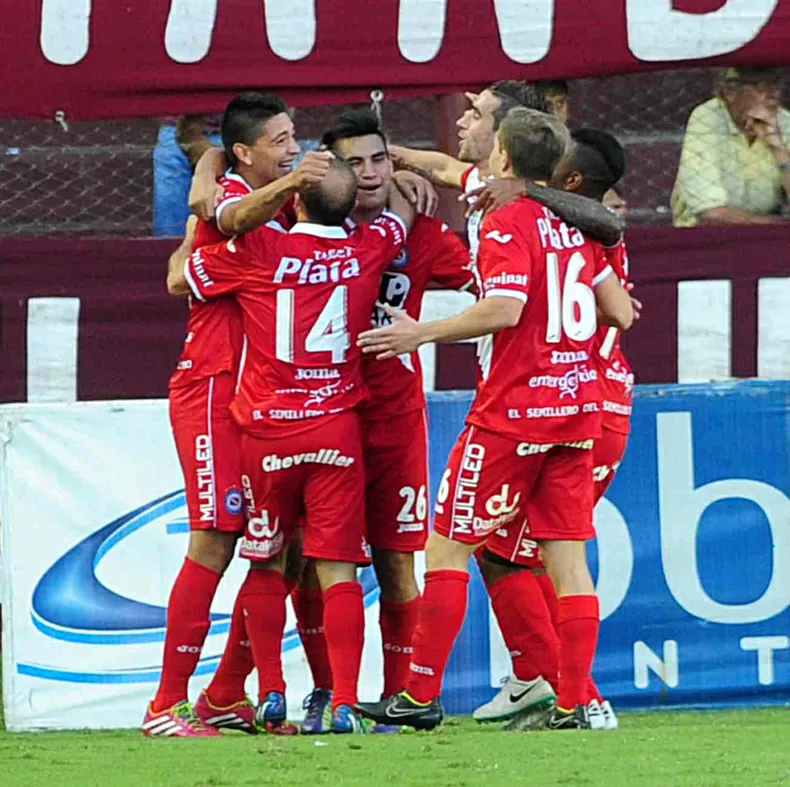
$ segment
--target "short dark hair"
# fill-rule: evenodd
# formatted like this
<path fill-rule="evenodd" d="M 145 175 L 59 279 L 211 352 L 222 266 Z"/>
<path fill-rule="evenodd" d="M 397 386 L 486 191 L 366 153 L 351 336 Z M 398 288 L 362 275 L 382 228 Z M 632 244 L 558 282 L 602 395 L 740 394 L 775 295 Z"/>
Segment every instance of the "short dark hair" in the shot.
<path fill-rule="evenodd" d="M 512 79 L 498 81 L 488 88 L 491 93 L 500 100 L 500 105 L 494 113 L 494 130 L 497 130 L 510 110 L 517 107 L 522 107 L 548 113 L 549 109 L 544 96 L 537 88 L 535 83 Z"/>
<path fill-rule="evenodd" d="M 226 156 L 233 167 L 239 163 L 233 151 L 233 146 L 238 143 L 253 146 L 261 134 L 264 124 L 274 116 L 290 112 L 287 104 L 278 96 L 249 91 L 237 95 L 227 106 L 221 122 L 221 136 Z"/>
<path fill-rule="evenodd" d="M 514 174 L 528 180 L 550 180 L 559 162 L 567 153 L 571 143 L 569 132 L 562 122 L 549 114 L 522 107 L 517 107 L 509 112 L 502 122 L 498 133 L 500 145 L 509 154 Z"/>
<path fill-rule="evenodd" d="M 568 81 L 560 79 L 562 80 L 545 80 L 535 83 L 538 90 L 544 98 L 550 95 L 560 95 L 569 96 L 570 92 Z"/>
<path fill-rule="evenodd" d="M 326 226 L 342 226 L 351 213 L 356 203 L 357 191 L 357 183 L 355 174 L 349 165 L 341 159 L 335 157 L 330 164 L 329 171 L 322 182 L 306 189 L 300 194 L 310 220 L 318 224 Z"/>
<path fill-rule="evenodd" d="M 321 140 L 321 145 L 325 146 L 330 150 L 334 150 L 338 142 L 345 139 L 349 139 L 372 135 L 378 136 L 382 141 L 386 150 L 387 146 L 387 140 L 378 117 L 374 111 L 366 107 L 346 110 L 336 118 L 323 134 Z"/>
<path fill-rule="evenodd" d="M 584 181 L 581 191 L 583 195 L 600 200 L 606 192 L 622 179 L 626 170 L 626 156 L 624 148 L 614 136 L 602 130 L 584 128 L 570 133 L 575 145 L 571 155 L 573 168 L 581 173 Z"/>

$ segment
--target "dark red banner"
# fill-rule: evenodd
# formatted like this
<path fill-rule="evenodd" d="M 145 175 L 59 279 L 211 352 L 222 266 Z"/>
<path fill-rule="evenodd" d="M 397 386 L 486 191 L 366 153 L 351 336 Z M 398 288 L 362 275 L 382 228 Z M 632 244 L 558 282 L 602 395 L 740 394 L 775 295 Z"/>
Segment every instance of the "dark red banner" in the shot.
<path fill-rule="evenodd" d="M 163 397 L 182 345 L 187 317 L 185 300 L 169 296 L 165 290 L 166 261 L 175 241 L 131 240 L 4 240 L 0 249 L 0 402 L 25 401 L 28 397 L 28 360 L 41 352 L 28 344 L 28 337 L 43 335 L 33 330 L 34 298 L 78 299 L 78 308 L 70 312 L 75 323 L 77 398 L 83 400 Z M 719 343 L 728 348 L 730 374 L 739 378 L 758 375 L 758 346 L 763 345 L 763 365 L 770 376 L 785 376 L 787 360 L 786 298 L 779 289 L 790 271 L 790 227 L 742 228 L 734 227 L 690 229 L 635 229 L 629 232 L 629 249 L 637 292 L 646 305 L 643 318 L 626 338 L 625 347 L 640 383 L 677 382 L 680 365 L 693 371 L 697 354 L 702 376 L 707 368 L 706 349 Z M 435 389 L 473 388 L 475 375 L 474 347 L 470 345 L 445 345 L 438 348 Z M 50 334 L 54 343 L 62 340 L 63 328 L 55 323 Z M 714 296 L 725 288 L 729 298 L 707 298 L 705 286 L 710 285 Z M 694 282 L 690 302 L 683 286 Z M 780 354 L 771 366 L 771 352 Z"/>
<path fill-rule="evenodd" d="M 370 88 L 383 88 L 389 95 L 449 92 L 505 78 L 568 78 L 605 75 L 687 63 L 790 64 L 790 0 L 484 0 L 210 0 L 149 0 L 143 3 L 82 0 L 29 0 L 4 4 L 0 34 L 0 71 L 5 79 L 0 114 L 7 117 L 52 117 L 59 109 L 74 119 L 160 115 L 219 110 L 235 91 L 252 88 L 276 90 L 295 103 L 322 103 L 365 98 Z"/>

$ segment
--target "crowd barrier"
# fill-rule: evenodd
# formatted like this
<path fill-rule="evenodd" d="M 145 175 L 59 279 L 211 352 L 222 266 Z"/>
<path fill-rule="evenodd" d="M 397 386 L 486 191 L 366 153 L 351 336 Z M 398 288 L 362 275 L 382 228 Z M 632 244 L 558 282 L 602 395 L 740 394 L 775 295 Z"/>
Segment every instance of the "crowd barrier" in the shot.
<path fill-rule="evenodd" d="M 604 617 L 594 675 L 605 695 L 619 708 L 763 704 L 790 700 L 790 383 L 742 382 L 695 386 L 642 387 L 637 390 L 632 435 L 626 458 L 608 495 L 597 508 L 598 541 L 589 548 Z M 158 680 L 168 592 L 185 554 L 187 531 L 182 482 L 168 423 L 165 400 L 6 405 L 0 408 L 0 508 L 3 572 L 3 699 L 9 729 L 137 726 Z M 508 656 L 475 570 L 468 617 L 451 659 L 445 683 L 445 703 L 451 713 L 467 713 L 494 694 L 508 670 Z M 471 399 L 469 392 L 429 394 L 433 492 Z M 237 560 L 221 585 L 213 610 L 212 627 L 191 690 L 196 693 L 216 667 L 228 627 L 233 598 L 246 566 Z M 376 582 L 368 568 L 360 574 L 365 593 L 367 634 L 361 691 L 363 699 L 379 696 L 381 669 Z M 297 710 L 311 686 L 290 609 L 283 646 L 290 708 Z"/>

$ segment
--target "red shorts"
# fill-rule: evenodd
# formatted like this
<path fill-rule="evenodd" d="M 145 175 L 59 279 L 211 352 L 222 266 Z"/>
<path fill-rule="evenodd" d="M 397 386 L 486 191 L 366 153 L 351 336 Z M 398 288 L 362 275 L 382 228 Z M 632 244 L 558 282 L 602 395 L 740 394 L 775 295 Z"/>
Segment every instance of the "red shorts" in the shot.
<path fill-rule="evenodd" d="M 184 477 L 190 526 L 192 530 L 217 530 L 240 533 L 244 528 L 243 501 L 241 488 L 240 441 L 241 433 L 228 408 L 235 392 L 235 380 L 233 374 L 225 373 L 197 381 L 189 386 L 171 389 L 169 397 L 170 418 L 177 450 Z"/>
<path fill-rule="evenodd" d="M 544 565 L 541 559 L 537 543 L 532 539 L 524 521 L 521 528 L 498 529 L 489 539 L 486 545 L 486 549 L 499 557 L 517 565 L 533 569 L 543 569 Z M 603 496 L 611 483 L 625 451 L 628 435 L 604 428 L 602 437 L 595 441 L 592 453 L 595 504 Z"/>
<path fill-rule="evenodd" d="M 406 413 L 395 423 L 389 420 L 362 420 L 365 472 L 366 476 L 365 499 L 368 540 L 372 546 L 393 551 L 411 553 L 423 550 L 427 539 L 429 510 L 428 496 L 427 443 L 427 423 L 424 409 Z"/>
<path fill-rule="evenodd" d="M 624 456 L 628 440 L 628 435 L 608 429 L 604 426 L 601 438 L 596 440 L 593 452 L 593 463 L 594 467 L 593 474 L 595 485 L 595 502 L 605 495 Z"/>
<path fill-rule="evenodd" d="M 295 536 L 298 527 L 303 527 L 303 553 L 305 557 L 362 564 L 370 563 L 369 550 L 365 538 L 364 499 L 364 475 L 361 431 L 357 413 L 345 412 L 316 420 L 314 428 L 287 437 L 263 438 L 244 433 L 242 437 L 242 483 L 248 519 L 245 533 L 240 542 L 240 556 L 254 561 L 266 561 L 276 556 Z"/>
<path fill-rule="evenodd" d="M 545 446 L 516 441 L 469 425 L 461 434 L 450 455 L 438 492 L 434 528 L 440 535 L 468 544 L 484 543 L 496 531 L 521 533 L 532 541 L 551 540 L 587 540 L 595 537 L 592 520 L 593 506 L 592 441 L 588 441 L 590 449 L 563 445 Z"/>

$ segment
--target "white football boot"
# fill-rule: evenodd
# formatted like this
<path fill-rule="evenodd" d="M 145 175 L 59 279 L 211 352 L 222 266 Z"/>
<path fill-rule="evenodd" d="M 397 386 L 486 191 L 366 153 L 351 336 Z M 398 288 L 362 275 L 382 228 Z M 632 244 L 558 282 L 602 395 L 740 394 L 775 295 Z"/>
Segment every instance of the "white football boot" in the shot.
<path fill-rule="evenodd" d="M 473 713 L 473 718 L 479 722 L 492 722 L 509 720 L 518 713 L 528 709 L 543 706 L 547 706 L 555 699 L 555 694 L 549 683 L 541 677 L 527 682 L 518 680 L 514 677 L 509 677 L 499 692 L 492 700 L 476 709 Z"/>
<path fill-rule="evenodd" d="M 616 730 L 619 726 L 619 722 L 615 713 L 609 701 L 605 700 L 600 706 L 604 721 L 603 729 L 608 730 Z"/>

